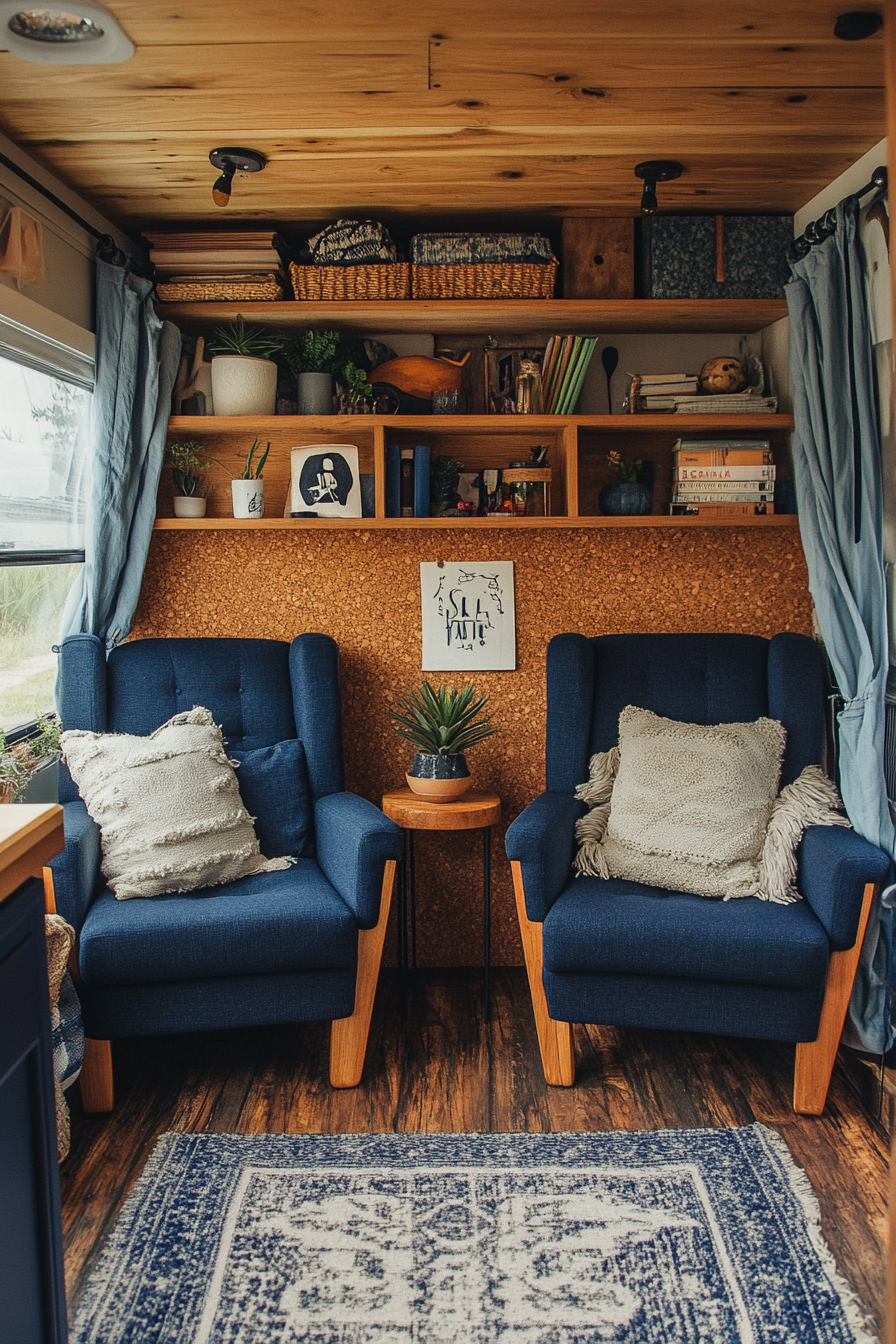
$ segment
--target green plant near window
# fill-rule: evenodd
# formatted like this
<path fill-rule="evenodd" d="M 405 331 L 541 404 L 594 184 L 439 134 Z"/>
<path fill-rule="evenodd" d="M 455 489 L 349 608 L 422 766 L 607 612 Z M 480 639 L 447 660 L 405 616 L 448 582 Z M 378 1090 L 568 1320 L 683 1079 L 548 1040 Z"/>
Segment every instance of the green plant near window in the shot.
<path fill-rule="evenodd" d="M 256 437 L 249 451 L 240 479 L 256 480 L 261 478 L 262 472 L 270 451 L 271 444 L 268 440 L 265 450 L 253 465 L 253 459 L 256 452 L 260 447 L 258 438 Z"/>
<path fill-rule="evenodd" d="M 42 716 L 38 719 L 38 732 L 9 746 L 4 734 L 0 731 L 0 802 L 12 803 L 23 792 L 34 775 L 54 756 L 58 754 L 61 726 L 57 720 Z"/>
<path fill-rule="evenodd" d="M 204 473 L 210 469 L 212 462 L 205 458 L 205 446 L 195 441 L 183 441 L 169 445 L 168 457 L 172 472 L 174 495 L 185 497 L 203 497 L 205 490 Z"/>
<path fill-rule="evenodd" d="M 498 730 L 491 724 L 491 715 L 479 718 L 489 698 L 477 692 L 475 686 L 469 685 L 459 690 L 441 685 L 436 689 L 426 680 L 419 688 L 404 694 L 391 714 L 394 731 L 417 749 L 430 754 L 447 755 L 462 754 Z"/>
<path fill-rule="evenodd" d="M 235 321 L 216 329 L 210 347 L 213 354 L 236 356 L 264 359 L 272 359 L 281 352 L 283 345 L 282 340 L 244 322 L 242 315 L 238 315 Z"/>

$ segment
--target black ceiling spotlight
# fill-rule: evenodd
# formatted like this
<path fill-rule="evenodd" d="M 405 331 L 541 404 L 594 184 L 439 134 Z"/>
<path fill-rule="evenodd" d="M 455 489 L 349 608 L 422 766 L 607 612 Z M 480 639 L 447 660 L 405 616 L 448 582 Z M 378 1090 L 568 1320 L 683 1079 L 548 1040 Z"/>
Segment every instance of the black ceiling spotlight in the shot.
<path fill-rule="evenodd" d="M 844 14 L 837 17 L 834 28 L 834 35 L 841 40 L 848 41 L 862 40 L 875 34 L 882 27 L 883 19 L 879 13 L 868 11 L 857 11 Z"/>
<path fill-rule="evenodd" d="M 265 155 L 251 149 L 226 147 L 212 150 L 208 156 L 212 165 L 222 171 L 212 187 L 213 203 L 224 208 L 230 201 L 232 182 L 235 172 L 252 173 L 261 171 L 266 165 Z"/>
<path fill-rule="evenodd" d="M 642 213 L 655 213 L 658 208 L 656 189 L 656 183 L 674 180 L 682 175 L 684 168 L 680 162 L 668 160 L 649 160 L 638 164 L 634 170 L 636 176 L 642 179 L 644 183 L 640 206 Z"/>

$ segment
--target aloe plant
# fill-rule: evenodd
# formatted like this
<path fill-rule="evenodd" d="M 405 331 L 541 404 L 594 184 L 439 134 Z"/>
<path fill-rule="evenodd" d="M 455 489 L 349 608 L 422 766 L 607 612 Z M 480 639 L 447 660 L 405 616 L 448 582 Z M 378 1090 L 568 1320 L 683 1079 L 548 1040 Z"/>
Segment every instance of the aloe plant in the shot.
<path fill-rule="evenodd" d="M 249 451 L 240 479 L 260 480 L 271 446 L 268 440 L 265 450 L 256 463 L 253 466 L 253 458 L 259 447 L 259 441 L 256 437 Z"/>
<path fill-rule="evenodd" d="M 462 754 L 496 731 L 488 716 L 479 718 L 488 700 L 487 696 L 479 694 L 474 686 L 467 686 L 460 690 L 440 685 L 436 691 L 427 680 L 420 687 L 403 695 L 391 715 L 395 732 L 419 750 L 430 754 L 447 755 Z"/>
<path fill-rule="evenodd" d="M 271 359 L 281 351 L 283 343 L 280 339 L 268 335 L 260 328 L 248 325 L 244 321 L 242 315 L 238 315 L 235 321 L 216 329 L 210 347 L 213 353 L 219 355 L 232 355 L 264 359 Z"/>

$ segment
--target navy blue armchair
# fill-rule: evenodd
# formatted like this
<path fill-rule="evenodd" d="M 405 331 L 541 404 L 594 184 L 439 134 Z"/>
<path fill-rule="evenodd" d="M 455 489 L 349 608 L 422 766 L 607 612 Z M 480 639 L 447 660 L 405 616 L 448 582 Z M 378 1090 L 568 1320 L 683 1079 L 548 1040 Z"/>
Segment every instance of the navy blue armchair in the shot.
<path fill-rule="evenodd" d="M 56 906 L 78 933 L 79 988 L 87 1040 L 81 1092 L 87 1110 L 111 1110 L 113 1100 L 110 1041 L 116 1038 L 264 1024 L 331 1019 L 330 1080 L 338 1088 L 360 1082 L 397 861 L 402 853 L 402 831 L 369 802 L 344 791 L 337 645 L 328 636 L 307 633 L 292 642 L 246 639 L 150 639 L 123 644 L 106 657 L 99 640 L 87 635 L 65 639 L 60 653 L 59 710 L 65 728 L 147 735 L 175 714 L 201 704 L 213 713 L 234 758 L 251 751 L 264 767 L 244 801 L 258 821 L 263 852 L 267 852 L 263 830 L 298 808 L 311 815 L 297 863 L 284 871 L 257 874 L 197 893 L 117 901 L 100 875 L 100 837 L 65 766 L 60 767 L 60 801 L 64 804 L 66 848 L 52 866 Z M 303 745 L 308 785 L 298 770 L 296 739 Z"/>
<path fill-rule="evenodd" d="M 587 637 L 566 633 L 551 640 L 547 655 L 547 788 L 509 827 L 506 838 L 545 1077 L 550 1084 L 571 1085 L 575 1079 L 571 1023 L 663 1028 L 797 1042 L 793 1108 L 808 1114 L 822 1113 L 875 888 L 888 872 L 888 857 L 849 829 L 816 826 L 806 830 L 800 847 L 798 885 L 803 901 L 781 906 L 752 898 L 722 902 L 623 880 L 573 876 L 576 822 L 587 808 L 573 796 L 575 787 L 587 779 L 590 756 L 616 745 L 620 711 L 629 703 L 672 719 L 706 725 L 774 717 L 788 729 L 781 784 L 791 783 L 807 765 L 821 763 L 824 731 L 821 652 L 813 641 L 800 635 L 666 634 Z"/>

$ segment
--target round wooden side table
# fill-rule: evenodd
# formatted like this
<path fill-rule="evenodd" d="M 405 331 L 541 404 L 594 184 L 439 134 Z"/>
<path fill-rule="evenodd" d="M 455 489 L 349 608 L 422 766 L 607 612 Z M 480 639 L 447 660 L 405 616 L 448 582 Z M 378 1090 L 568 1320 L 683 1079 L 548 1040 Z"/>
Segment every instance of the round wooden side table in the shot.
<path fill-rule="evenodd" d="M 414 847 L 414 831 L 438 831 L 483 830 L 483 903 L 484 949 L 483 1004 L 484 1019 L 488 1022 L 490 1014 L 491 863 L 491 828 L 501 817 L 501 799 L 495 793 L 471 790 L 457 800 L 444 803 L 429 802 L 408 787 L 383 794 L 382 811 L 405 830 L 406 838 L 406 861 L 400 874 L 398 888 L 398 951 L 403 991 L 403 1003 L 406 1011 L 406 989 L 409 954 L 411 969 L 416 969 L 416 893 Z M 410 917 L 410 943 L 408 937 L 408 913 Z"/>

